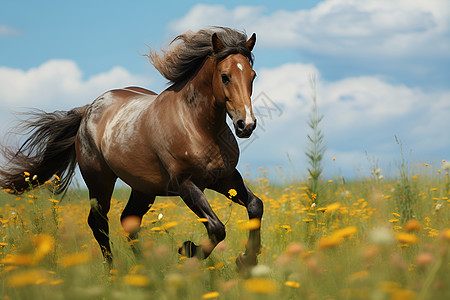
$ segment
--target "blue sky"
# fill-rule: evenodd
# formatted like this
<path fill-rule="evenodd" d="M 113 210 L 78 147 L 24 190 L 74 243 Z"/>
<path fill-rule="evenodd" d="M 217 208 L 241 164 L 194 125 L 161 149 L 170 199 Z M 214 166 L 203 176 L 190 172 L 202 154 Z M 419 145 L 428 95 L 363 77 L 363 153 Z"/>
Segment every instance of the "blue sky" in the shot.
<path fill-rule="evenodd" d="M 72 3 L 57 1 L 3 1 L 0 13 L 0 132 L 5 132 L 13 118 L 10 112 L 25 107 L 35 107 L 47 110 L 63 110 L 89 103 L 106 90 L 131 84 L 144 86 L 159 92 L 165 88 L 165 81 L 140 53 L 149 51 L 143 43 L 160 48 L 178 34 L 214 25 L 228 26 L 257 33 L 255 68 L 258 74 L 254 94 L 254 109 L 259 107 L 260 126 L 242 154 L 240 168 L 245 171 L 248 163 L 254 174 L 259 165 L 270 170 L 281 164 L 286 175 L 293 172 L 287 153 L 293 162 L 295 175 L 299 178 L 305 175 L 306 123 L 311 107 L 311 87 L 308 80 L 312 74 L 318 77 L 317 91 L 320 111 L 325 115 L 323 127 L 328 147 L 325 163 L 325 174 L 327 178 L 342 174 L 348 177 L 367 176 L 373 161 L 378 161 L 384 172 L 394 174 L 400 158 L 400 149 L 395 140 L 395 135 L 401 139 L 408 159 L 415 163 L 428 162 L 438 167 L 442 159 L 450 160 L 450 3 L 446 0 L 327 0 L 323 1 L 238 1 L 193 3 L 185 1 L 172 1 L 170 7 L 164 2 L 136 1 L 79 1 Z M 269 117 L 267 107 L 274 109 Z"/>

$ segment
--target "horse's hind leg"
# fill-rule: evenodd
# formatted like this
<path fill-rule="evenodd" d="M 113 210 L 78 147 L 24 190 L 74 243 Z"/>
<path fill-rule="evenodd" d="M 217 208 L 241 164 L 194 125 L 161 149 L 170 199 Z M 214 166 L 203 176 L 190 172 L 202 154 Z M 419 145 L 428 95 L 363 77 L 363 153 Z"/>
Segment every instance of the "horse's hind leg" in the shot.
<path fill-rule="evenodd" d="M 155 196 L 145 194 L 134 189 L 132 189 L 129 200 L 125 208 L 122 213 L 121 218 L 121 223 L 124 230 L 128 235 L 128 239 L 131 247 L 136 256 L 140 254 L 139 248 L 135 245 L 137 237 L 144 214 L 148 211 L 155 200 Z"/>
<path fill-rule="evenodd" d="M 207 258 L 218 243 L 224 240 L 226 233 L 224 224 L 219 219 L 211 208 L 205 195 L 194 183 L 189 180 L 185 180 L 180 186 L 180 195 L 189 208 L 200 218 L 205 218 L 208 220 L 204 224 L 207 230 L 210 241 L 209 244 L 204 244 L 200 246 L 195 245 L 193 242 L 189 241 L 184 242 L 183 247 L 179 249 L 179 253 L 188 257 L 199 256 L 202 258 Z M 201 249 L 202 253 L 198 253 Z"/>
<path fill-rule="evenodd" d="M 92 231 L 94 236 L 98 243 L 105 259 L 111 267 L 112 262 L 112 258 L 109 235 L 109 226 L 107 214 L 108 214 L 110 207 L 110 202 L 116 179 L 117 179 L 116 175 L 104 164 L 86 164 L 79 161 L 80 170 L 89 190 L 89 196 L 91 203 L 91 207 L 88 219 L 88 223 Z"/>

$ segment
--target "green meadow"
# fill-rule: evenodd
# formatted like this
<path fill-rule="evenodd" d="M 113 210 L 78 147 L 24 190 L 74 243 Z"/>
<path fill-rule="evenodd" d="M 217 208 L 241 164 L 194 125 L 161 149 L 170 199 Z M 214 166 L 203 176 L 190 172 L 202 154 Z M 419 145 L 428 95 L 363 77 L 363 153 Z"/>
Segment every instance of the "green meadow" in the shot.
<path fill-rule="evenodd" d="M 383 179 L 381 170 L 374 170 L 369 177 L 346 181 L 339 177 L 320 180 L 319 192 L 314 199 L 308 191 L 310 179 L 293 181 L 285 184 L 271 183 L 267 175 L 273 172 L 260 169 L 259 178 L 247 182 L 264 203 L 265 210 L 262 222 L 262 248 L 258 266 L 244 271 L 237 270 L 235 260 L 238 254 L 244 250 L 250 225 L 245 208 L 214 192 L 206 191 L 211 206 L 227 228 L 227 237 L 213 252 L 208 259 L 187 258 L 177 253 L 178 247 L 188 239 L 200 244 L 207 236 L 202 222 L 188 209 L 180 198 L 158 198 L 152 208 L 144 217 L 138 242 L 143 254 L 139 257 L 134 256 L 119 220 L 121 212 L 128 198 L 129 191 L 121 188 L 114 193 L 109 218 L 114 265 L 111 270 L 105 265 L 99 248 L 87 223 L 90 204 L 86 191 L 70 189 L 62 199 L 53 195 L 54 182 L 48 182 L 39 189 L 17 196 L 2 191 L 0 197 L 0 294 L 3 299 L 311 299 L 450 299 L 449 252 L 450 241 L 449 180 L 448 170 L 444 161 L 442 168 L 418 163 L 397 178 Z M 284 171 L 279 167 L 275 172 L 279 174 Z"/>

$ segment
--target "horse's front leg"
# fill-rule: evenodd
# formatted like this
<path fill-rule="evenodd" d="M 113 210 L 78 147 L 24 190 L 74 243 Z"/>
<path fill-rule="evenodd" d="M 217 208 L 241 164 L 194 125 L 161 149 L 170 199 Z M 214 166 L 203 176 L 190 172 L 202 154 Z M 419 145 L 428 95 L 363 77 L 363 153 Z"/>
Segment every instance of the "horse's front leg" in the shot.
<path fill-rule="evenodd" d="M 261 200 L 253 194 L 249 188 L 245 184 L 238 170 L 235 169 L 231 176 L 222 179 L 218 181 L 212 186 L 210 188 L 218 192 L 223 194 L 235 202 L 246 207 L 248 214 L 250 220 L 255 219 L 254 223 L 251 223 L 251 227 L 249 230 L 249 237 L 246 249 L 245 254 L 240 253 L 235 263 L 241 270 L 257 264 L 257 257 L 261 249 L 261 235 L 260 231 L 261 225 L 261 220 L 263 213 L 263 204 Z"/>
<path fill-rule="evenodd" d="M 193 242 L 189 241 L 184 242 L 183 246 L 179 250 L 180 254 L 190 257 L 197 256 L 201 258 L 207 258 L 218 243 L 224 240 L 226 234 L 224 225 L 218 218 L 210 206 L 206 197 L 202 191 L 190 180 L 185 180 L 180 186 L 180 195 L 189 208 L 200 218 L 205 218 L 208 220 L 204 224 L 207 230 L 209 238 L 209 243 L 206 243 L 200 246 L 195 245 Z"/>

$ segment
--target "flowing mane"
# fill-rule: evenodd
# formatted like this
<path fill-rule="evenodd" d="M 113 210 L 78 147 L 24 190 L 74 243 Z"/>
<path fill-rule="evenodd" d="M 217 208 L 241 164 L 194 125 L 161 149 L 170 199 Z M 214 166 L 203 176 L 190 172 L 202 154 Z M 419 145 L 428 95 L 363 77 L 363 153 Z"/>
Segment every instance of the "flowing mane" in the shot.
<path fill-rule="evenodd" d="M 218 60 L 224 59 L 227 55 L 240 53 L 245 56 L 249 61 L 252 66 L 254 58 L 250 50 L 246 47 L 247 35 L 243 32 L 234 29 L 223 27 L 214 27 L 210 29 L 203 29 L 196 32 L 189 31 L 176 37 L 170 44 L 168 50 L 162 50 L 163 55 L 161 56 L 154 51 L 150 51 L 149 58 L 154 67 L 167 79 L 172 83 L 176 83 L 191 77 L 199 68 L 207 57 L 212 56 Z M 217 53 L 213 53 L 212 36 L 215 32 L 224 45 L 224 49 Z"/>

